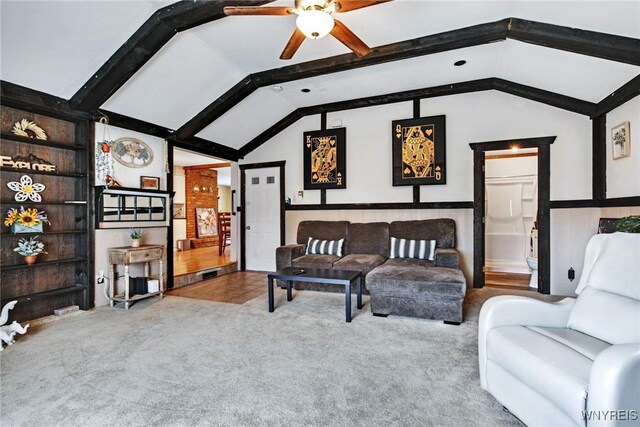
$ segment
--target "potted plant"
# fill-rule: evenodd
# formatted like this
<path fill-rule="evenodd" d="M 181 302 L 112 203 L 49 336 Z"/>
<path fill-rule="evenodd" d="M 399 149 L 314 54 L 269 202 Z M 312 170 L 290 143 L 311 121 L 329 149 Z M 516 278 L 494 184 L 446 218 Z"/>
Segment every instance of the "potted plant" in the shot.
<path fill-rule="evenodd" d="M 15 208 L 10 209 L 7 213 L 7 216 L 4 222 L 4 225 L 10 227 L 14 234 L 21 233 L 43 232 L 43 223 L 49 223 L 46 213 L 33 208 L 29 208 L 25 209 L 22 205 L 19 209 Z"/>
<path fill-rule="evenodd" d="M 631 233 L 640 233 L 640 215 L 633 215 L 624 217 L 617 221 L 615 227 L 616 231 Z"/>
<path fill-rule="evenodd" d="M 46 254 L 47 253 L 44 249 L 44 244 L 36 239 L 40 236 L 33 236 L 28 239 L 20 239 L 18 242 L 18 247 L 14 248 L 14 252 L 17 252 L 24 257 L 24 261 L 29 265 L 35 264 L 38 255 L 42 253 Z"/>
<path fill-rule="evenodd" d="M 132 241 L 131 244 L 132 247 L 139 247 L 140 245 L 140 239 L 141 239 L 143 234 L 144 234 L 143 230 L 142 230 L 138 228 L 130 228 L 129 231 L 129 235 Z"/>

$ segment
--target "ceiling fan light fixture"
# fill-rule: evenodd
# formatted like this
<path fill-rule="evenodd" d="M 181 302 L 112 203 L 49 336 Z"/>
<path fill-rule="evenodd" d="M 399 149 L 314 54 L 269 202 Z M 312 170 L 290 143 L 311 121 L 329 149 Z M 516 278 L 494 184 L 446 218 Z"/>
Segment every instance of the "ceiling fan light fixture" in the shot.
<path fill-rule="evenodd" d="M 330 33 L 334 26 L 334 19 L 330 14 L 322 10 L 313 9 L 300 12 L 296 20 L 296 24 L 300 31 L 308 38 L 319 39 L 324 37 Z"/>

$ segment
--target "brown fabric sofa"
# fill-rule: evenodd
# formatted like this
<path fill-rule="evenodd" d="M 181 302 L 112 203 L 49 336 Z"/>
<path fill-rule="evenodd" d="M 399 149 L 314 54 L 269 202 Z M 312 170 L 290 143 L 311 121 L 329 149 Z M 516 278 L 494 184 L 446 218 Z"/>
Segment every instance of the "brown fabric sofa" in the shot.
<path fill-rule="evenodd" d="M 300 268 L 327 268 L 360 271 L 363 276 L 363 291 L 371 295 L 371 307 L 373 314 L 385 316 L 391 314 L 444 320 L 448 323 L 460 323 L 462 319 L 462 304 L 466 290 L 466 281 L 459 267 L 459 255 L 455 247 L 455 222 L 450 219 L 432 219 L 428 220 L 364 223 L 350 223 L 346 221 L 303 221 L 298 225 L 296 244 L 279 247 L 276 251 L 276 269 L 292 266 Z M 435 261 L 403 258 L 389 259 L 390 247 L 390 237 L 423 240 L 436 240 Z M 328 255 L 305 255 L 306 247 L 309 237 L 325 240 L 345 239 L 342 256 Z M 299 289 L 343 292 L 344 288 L 340 286 L 294 282 L 294 288 Z"/>

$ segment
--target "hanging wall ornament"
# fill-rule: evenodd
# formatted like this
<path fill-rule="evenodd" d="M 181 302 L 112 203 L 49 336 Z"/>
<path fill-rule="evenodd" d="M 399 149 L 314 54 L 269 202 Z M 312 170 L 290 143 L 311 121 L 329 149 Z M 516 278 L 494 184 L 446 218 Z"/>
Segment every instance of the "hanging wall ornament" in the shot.
<path fill-rule="evenodd" d="M 29 138 L 35 138 L 41 140 L 47 140 L 47 136 L 44 130 L 39 126 L 35 123 L 26 119 L 23 119 L 15 123 L 11 131 L 16 135 Z"/>
<path fill-rule="evenodd" d="M 39 193 L 45 190 L 45 185 L 38 183 L 34 183 L 31 177 L 23 174 L 19 182 L 13 181 L 7 183 L 7 187 L 16 193 L 13 198 L 19 202 L 23 202 L 29 200 L 36 202 L 42 202 L 42 197 Z"/>
<path fill-rule="evenodd" d="M 108 124 L 108 120 L 106 117 L 102 117 L 98 122 L 104 125 L 102 141 L 96 143 L 95 152 L 96 185 L 107 185 L 107 177 L 114 177 L 114 161 L 111 150 L 114 141 L 111 140 Z"/>

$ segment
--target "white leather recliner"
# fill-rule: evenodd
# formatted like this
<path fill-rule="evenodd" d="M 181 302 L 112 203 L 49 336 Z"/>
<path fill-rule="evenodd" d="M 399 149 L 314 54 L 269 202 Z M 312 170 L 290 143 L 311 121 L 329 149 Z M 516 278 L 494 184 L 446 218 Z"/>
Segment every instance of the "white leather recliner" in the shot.
<path fill-rule="evenodd" d="M 595 235 L 587 244 L 583 271 L 576 291 L 578 298 L 567 298 L 556 303 L 549 303 L 530 298 L 517 296 L 499 296 L 488 299 L 481 309 L 479 324 L 479 362 L 481 386 L 490 393 L 505 407 L 528 426 L 640 426 L 640 234 L 614 233 Z"/>

